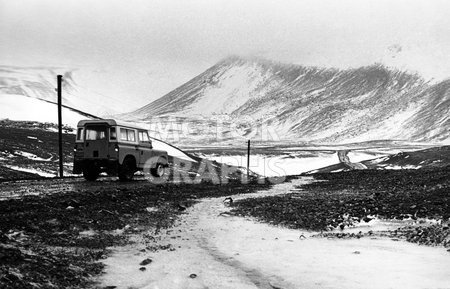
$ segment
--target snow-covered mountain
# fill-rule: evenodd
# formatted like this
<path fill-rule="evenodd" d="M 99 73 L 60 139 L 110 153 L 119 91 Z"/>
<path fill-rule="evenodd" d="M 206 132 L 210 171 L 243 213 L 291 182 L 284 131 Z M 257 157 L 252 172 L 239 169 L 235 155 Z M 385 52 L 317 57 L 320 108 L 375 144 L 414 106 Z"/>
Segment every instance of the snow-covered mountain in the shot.
<path fill-rule="evenodd" d="M 56 88 L 56 78 L 58 74 L 63 75 L 63 105 L 66 107 L 63 112 L 63 122 L 73 126 L 79 120 L 85 118 L 89 114 L 96 116 L 102 116 L 114 114 L 129 110 L 134 107 L 140 107 L 133 105 L 133 100 L 126 100 L 110 94 L 98 93 L 104 90 L 99 80 L 99 73 L 87 70 L 73 69 L 57 67 L 28 67 L 0 66 L 0 119 L 7 118 L 18 120 L 27 120 L 57 122 L 56 108 L 55 103 L 57 101 Z M 109 86 L 113 87 L 115 85 L 111 84 Z"/>
<path fill-rule="evenodd" d="M 218 127 L 223 138 L 230 140 L 238 134 L 248 138 L 266 140 L 267 134 L 274 140 L 329 142 L 339 143 L 391 139 L 433 142 L 447 142 L 450 138 L 450 79 L 433 85 L 417 75 L 389 68 L 378 64 L 361 68 L 342 70 L 282 64 L 260 59 L 245 59 L 237 57 L 231 57 L 220 62 L 195 78 L 155 101 L 133 112 L 119 116 L 128 120 L 152 123 L 158 122 L 177 123 L 170 126 L 170 130 L 180 130 L 184 139 L 192 139 L 213 141 L 214 135 L 205 136 Z"/>

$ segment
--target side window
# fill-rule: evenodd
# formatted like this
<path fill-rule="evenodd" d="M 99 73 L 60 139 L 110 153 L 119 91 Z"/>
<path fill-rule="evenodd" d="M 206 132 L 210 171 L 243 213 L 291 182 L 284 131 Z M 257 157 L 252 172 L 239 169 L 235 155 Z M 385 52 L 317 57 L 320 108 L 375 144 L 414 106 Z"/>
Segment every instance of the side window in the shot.
<path fill-rule="evenodd" d="M 136 140 L 135 135 L 135 131 L 133 130 L 127 130 L 127 135 L 128 141 L 130 141 L 135 142 Z"/>
<path fill-rule="evenodd" d="M 123 140 L 127 141 L 127 130 L 123 128 L 120 128 L 120 139 Z"/>
<path fill-rule="evenodd" d="M 128 129 L 120 128 L 120 139 L 126 141 L 134 142 L 136 141 L 136 137 L 135 132 L 134 130 Z"/>
<path fill-rule="evenodd" d="M 79 141 L 83 140 L 83 128 L 79 128 L 78 127 L 77 132 L 76 140 Z"/>
<path fill-rule="evenodd" d="M 117 138 L 116 127 L 111 127 L 110 130 L 110 140 L 116 140 Z"/>
<path fill-rule="evenodd" d="M 149 140 L 148 133 L 145 131 L 139 131 L 139 141 L 142 142 L 149 142 Z"/>

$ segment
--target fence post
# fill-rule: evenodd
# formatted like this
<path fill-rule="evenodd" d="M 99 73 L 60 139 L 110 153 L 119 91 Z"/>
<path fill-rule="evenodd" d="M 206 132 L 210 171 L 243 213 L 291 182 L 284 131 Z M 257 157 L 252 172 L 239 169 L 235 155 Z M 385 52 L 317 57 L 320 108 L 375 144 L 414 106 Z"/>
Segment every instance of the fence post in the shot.
<path fill-rule="evenodd" d="M 249 178 L 249 174 L 250 158 L 250 140 L 248 140 L 247 156 L 247 181 L 248 183 L 250 179 Z"/>
<path fill-rule="evenodd" d="M 57 102 L 58 109 L 58 125 L 59 145 L 59 177 L 63 179 L 63 153 L 62 132 L 62 79 L 63 75 L 57 75 L 57 89 L 58 103 Z"/>

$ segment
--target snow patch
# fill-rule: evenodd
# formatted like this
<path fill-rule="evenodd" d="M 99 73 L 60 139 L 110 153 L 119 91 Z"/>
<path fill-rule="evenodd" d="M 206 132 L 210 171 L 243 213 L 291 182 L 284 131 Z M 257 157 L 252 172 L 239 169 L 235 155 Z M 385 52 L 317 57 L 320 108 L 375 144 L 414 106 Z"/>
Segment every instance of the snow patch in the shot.
<path fill-rule="evenodd" d="M 0 115 L 2 119 L 20 120 L 24 120 L 44 122 L 58 123 L 57 105 L 53 104 L 34 98 L 21 95 L 0 95 Z M 75 128 L 80 119 L 85 119 L 86 117 L 63 107 L 62 111 L 63 123 Z"/>
<path fill-rule="evenodd" d="M 378 154 L 368 153 L 360 151 L 349 151 L 347 155 L 352 163 L 359 163 L 368 160 L 375 159 L 381 156 L 383 154 Z"/>
<path fill-rule="evenodd" d="M 15 151 L 14 154 L 20 156 L 27 158 L 31 160 L 38 161 L 44 161 L 46 162 L 51 161 L 52 157 L 50 157 L 46 159 L 39 157 L 37 155 L 30 153 L 22 151 Z"/>
<path fill-rule="evenodd" d="M 185 113 L 190 116 L 195 115 L 227 114 L 231 113 L 240 107 L 245 103 L 251 99 L 255 99 L 265 94 L 257 91 L 258 87 L 264 83 L 269 76 L 261 71 L 260 67 L 256 65 L 250 67 L 246 65 L 230 67 L 225 71 L 221 72 L 220 77 L 219 85 L 208 85 L 199 95 L 199 96 L 193 104 L 186 108 Z"/>
<path fill-rule="evenodd" d="M 421 168 L 423 166 L 407 165 L 402 166 L 396 165 L 387 165 L 383 167 L 386 169 L 398 170 L 407 169 L 416 169 L 416 170 Z"/>
<path fill-rule="evenodd" d="M 296 175 L 313 170 L 339 163 L 338 157 L 334 154 L 318 153 L 316 157 L 310 157 L 304 158 L 295 156 L 293 157 L 286 158 L 286 155 L 279 155 L 275 156 L 271 155 L 265 155 L 259 154 L 250 156 L 250 170 L 262 176 L 269 177 L 291 175 Z M 214 155 L 205 155 L 205 158 L 226 164 L 246 168 L 247 164 L 247 156 L 237 155 L 222 156 Z"/>
<path fill-rule="evenodd" d="M 28 173 L 36 174 L 43 177 L 56 177 L 56 173 L 49 173 L 38 169 L 26 168 L 10 165 L 3 164 L 3 166 L 13 170 L 20 171 Z"/>
<path fill-rule="evenodd" d="M 164 142 L 160 140 L 152 138 L 152 143 L 154 148 L 157 149 L 167 151 L 168 155 L 191 162 L 192 162 L 196 163 L 197 161 L 188 156 L 188 155 L 179 149 Z"/>

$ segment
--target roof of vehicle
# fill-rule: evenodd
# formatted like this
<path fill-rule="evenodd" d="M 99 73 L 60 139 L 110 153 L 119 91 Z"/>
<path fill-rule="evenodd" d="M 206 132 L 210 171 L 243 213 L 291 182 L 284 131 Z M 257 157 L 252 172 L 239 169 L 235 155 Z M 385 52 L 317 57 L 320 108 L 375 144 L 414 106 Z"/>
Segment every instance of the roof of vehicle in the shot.
<path fill-rule="evenodd" d="M 87 124 L 94 124 L 92 125 L 101 124 L 106 124 L 112 126 L 121 126 L 136 129 L 140 129 L 145 130 L 145 129 L 134 124 L 130 123 L 123 122 L 121 121 L 117 121 L 113 119 L 98 119 L 94 120 L 82 120 L 78 122 L 77 127 L 83 127 Z"/>

